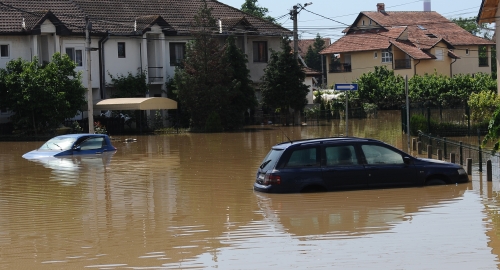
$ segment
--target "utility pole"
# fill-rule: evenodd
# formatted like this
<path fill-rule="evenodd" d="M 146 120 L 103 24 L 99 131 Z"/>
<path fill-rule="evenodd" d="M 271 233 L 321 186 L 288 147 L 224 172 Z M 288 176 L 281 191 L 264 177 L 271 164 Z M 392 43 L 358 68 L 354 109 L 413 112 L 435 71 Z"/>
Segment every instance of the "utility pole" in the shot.
<path fill-rule="evenodd" d="M 91 75 L 91 46 L 90 48 L 91 42 L 90 33 L 92 26 L 89 20 L 88 16 L 85 16 L 86 25 L 85 29 L 86 39 L 86 44 L 85 48 L 86 54 L 86 62 L 87 84 L 87 88 L 88 94 L 87 92 L 88 112 L 88 117 L 89 133 L 94 135 L 95 131 L 94 129 L 93 106 L 92 84 Z"/>
<path fill-rule="evenodd" d="M 293 6 L 292 10 L 290 12 L 291 18 L 293 21 L 293 33 L 294 51 L 294 56 L 296 60 L 298 57 L 298 33 L 297 16 L 299 12 L 307 6 L 312 4 L 312 2 L 310 2 L 303 5 L 303 6 L 299 4 Z M 300 10 L 297 9 L 300 7 Z"/>
<path fill-rule="evenodd" d="M 298 57 L 298 30 L 297 21 L 298 9 L 298 5 L 294 5 L 293 8 L 292 12 L 293 28 L 293 33 L 294 51 L 294 56 L 296 60 Z"/>

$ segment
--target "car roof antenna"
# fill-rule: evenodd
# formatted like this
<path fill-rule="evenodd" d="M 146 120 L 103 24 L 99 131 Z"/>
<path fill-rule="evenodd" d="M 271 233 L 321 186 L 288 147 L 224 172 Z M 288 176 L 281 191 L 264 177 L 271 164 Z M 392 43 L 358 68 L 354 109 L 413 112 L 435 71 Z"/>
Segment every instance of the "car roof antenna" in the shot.
<path fill-rule="evenodd" d="M 293 143 L 291 139 L 290 141 L 290 139 L 284 131 L 278 126 L 278 127 L 286 138 L 287 138 L 290 143 Z"/>

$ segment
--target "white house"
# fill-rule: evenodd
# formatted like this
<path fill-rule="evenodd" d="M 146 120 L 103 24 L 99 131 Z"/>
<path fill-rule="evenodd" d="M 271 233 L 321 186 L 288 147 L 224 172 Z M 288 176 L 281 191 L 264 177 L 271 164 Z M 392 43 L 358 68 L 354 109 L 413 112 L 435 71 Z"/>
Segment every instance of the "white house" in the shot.
<path fill-rule="evenodd" d="M 183 1 L 179 0 L 164 0 L 146 1 L 124 0 L 92 1 L 84 0 L 1 0 L 0 5 L 0 68 L 4 68 L 9 60 L 20 58 L 30 60 L 36 55 L 40 62 L 49 61 L 55 52 L 67 53 L 77 64 L 77 70 L 82 71 L 83 85 L 88 88 L 87 71 L 87 57 L 85 33 L 87 17 L 91 25 L 90 38 L 91 36 L 90 67 L 93 104 L 112 95 L 111 76 L 131 73 L 135 75 L 140 70 L 147 71 L 150 87 L 149 96 L 166 96 L 165 83 L 174 76 L 175 69 L 184 56 L 186 43 L 192 38 L 191 34 L 194 17 L 203 4 L 202 0 Z M 269 59 L 269 49 L 279 50 L 281 37 L 291 35 L 290 30 L 264 20 L 252 16 L 237 9 L 214 0 L 206 0 L 208 7 L 212 9 L 212 15 L 220 20 L 220 28 L 214 34 L 222 39 L 235 34 L 238 46 L 248 55 L 248 66 L 252 81 L 258 84 Z M 8 108 L 0 108 L 0 123 L 5 122 L 9 115 Z"/>

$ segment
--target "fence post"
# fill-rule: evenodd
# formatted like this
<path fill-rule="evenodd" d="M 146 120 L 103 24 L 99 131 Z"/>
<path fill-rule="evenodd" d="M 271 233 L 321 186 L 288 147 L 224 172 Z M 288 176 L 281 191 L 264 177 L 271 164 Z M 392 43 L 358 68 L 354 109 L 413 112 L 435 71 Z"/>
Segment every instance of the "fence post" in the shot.
<path fill-rule="evenodd" d="M 445 136 L 443 139 L 443 146 L 444 156 L 446 159 L 447 153 L 447 140 Z"/>
<path fill-rule="evenodd" d="M 431 121 L 430 122 L 431 117 L 430 112 L 430 107 L 427 107 L 427 128 L 428 128 L 427 132 L 430 133 L 431 133 L 431 129 L 430 125 Z"/>
<path fill-rule="evenodd" d="M 456 162 L 455 157 L 455 153 L 450 153 L 450 161 L 451 163 L 455 163 Z"/>
<path fill-rule="evenodd" d="M 479 172 L 482 172 L 482 153 L 481 146 L 478 147 L 479 149 L 478 148 L 479 152 L 478 150 L 479 157 Z"/>
<path fill-rule="evenodd" d="M 479 171 L 482 172 L 482 152 L 481 139 L 480 128 L 477 128 L 478 144 L 479 152 L 478 150 L 479 160 Z"/>
<path fill-rule="evenodd" d="M 420 140 L 417 144 L 417 152 L 420 156 L 422 153 L 422 143 Z"/>
<path fill-rule="evenodd" d="M 463 144 L 461 140 L 459 143 L 459 157 L 460 165 L 464 166 L 463 165 Z"/>
<path fill-rule="evenodd" d="M 489 160 L 486 162 L 487 170 L 487 181 L 491 182 L 492 180 L 492 162 L 493 161 Z"/>
<path fill-rule="evenodd" d="M 432 145 L 427 145 L 427 156 L 428 158 L 432 158 Z"/>
<path fill-rule="evenodd" d="M 412 150 L 414 151 L 418 150 L 416 149 L 417 143 L 417 139 L 416 138 L 412 138 Z"/>
<path fill-rule="evenodd" d="M 468 175 L 471 175 L 472 173 L 472 158 L 467 158 L 466 163 L 466 170 Z"/>
<path fill-rule="evenodd" d="M 441 149 L 437 149 L 437 158 L 438 160 L 442 160 L 442 150 Z"/>

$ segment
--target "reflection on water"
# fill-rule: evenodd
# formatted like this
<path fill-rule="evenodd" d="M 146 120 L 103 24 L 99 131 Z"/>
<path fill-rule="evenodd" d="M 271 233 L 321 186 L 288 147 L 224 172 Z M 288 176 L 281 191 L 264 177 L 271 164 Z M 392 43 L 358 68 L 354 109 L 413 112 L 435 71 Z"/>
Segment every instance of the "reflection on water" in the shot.
<path fill-rule="evenodd" d="M 73 158 L 42 163 L 25 160 L 20 155 L 39 146 L 41 142 L 0 142 L 0 269 L 140 268 L 161 269 L 209 268 L 234 269 L 341 268 L 453 268 L 460 269 L 495 268 L 498 261 L 497 218 L 496 186 L 482 180 L 481 175 L 474 175 L 472 183 L 439 187 L 425 187 L 304 194 L 263 194 L 252 191 L 256 168 L 271 146 L 285 140 L 339 135 L 345 130 L 342 121 L 334 121 L 326 125 L 298 127 L 255 126 L 237 133 L 199 134 L 185 134 L 162 136 L 138 136 L 134 143 L 115 142 L 118 151 L 110 157 Z M 378 138 L 400 148 L 404 145 L 399 114 L 383 112 L 378 119 L 350 120 L 350 133 L 356 136 Z"/>

